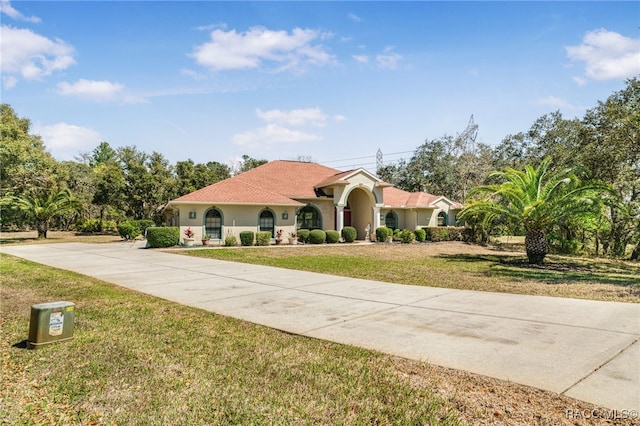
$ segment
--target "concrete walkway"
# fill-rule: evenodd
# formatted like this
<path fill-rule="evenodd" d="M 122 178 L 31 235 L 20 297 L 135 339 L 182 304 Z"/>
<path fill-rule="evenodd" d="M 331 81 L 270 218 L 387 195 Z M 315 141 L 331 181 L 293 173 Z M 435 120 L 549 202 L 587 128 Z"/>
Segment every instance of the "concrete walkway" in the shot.
<path fill-rule="evenodd" d="M 14 246 L 2 247 L 1 251 L 43 264 L 73 271 L 155 296 L 297 334 L 349 344 L 540 388 L 596 404 L 603 408 L 623 410 L 640 410 L 640 305 L 619 303 L 455 290 L 391 284 L 312 273 L 191 257 L 140 248 L 140 243 L 91 244 L 69 243 L 63 244 Z"/>

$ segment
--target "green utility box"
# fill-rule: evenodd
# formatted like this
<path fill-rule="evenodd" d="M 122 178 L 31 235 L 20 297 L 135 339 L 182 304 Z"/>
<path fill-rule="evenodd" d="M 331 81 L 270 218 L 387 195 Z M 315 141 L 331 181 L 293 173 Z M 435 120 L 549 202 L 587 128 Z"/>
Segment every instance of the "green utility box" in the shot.
<path fill-rule="evenodd" d="M 75 310 L 75 304 L 70 302 L 61 301 L 31 305 L 30 330 L 29 328 L 28 348 L 33 349 L 49 344 L 73 339 Z"/>

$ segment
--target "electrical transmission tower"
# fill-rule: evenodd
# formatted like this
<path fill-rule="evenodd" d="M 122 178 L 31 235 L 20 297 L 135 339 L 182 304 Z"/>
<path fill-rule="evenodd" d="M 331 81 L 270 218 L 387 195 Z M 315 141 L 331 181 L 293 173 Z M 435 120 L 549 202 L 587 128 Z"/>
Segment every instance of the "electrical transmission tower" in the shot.
<path fill-rule="evenodd" d="M 475 142 L 477 135 L 479 126 L 474 123 L 474 118 L 472 113 L 468 125 L 462 133 L 457 135 L 454 144 L 455 148 L 462 153 L 469 152 L 475 152 Z"/>
<path fill-rule="evenodd" d="M 382 169 L 383 165 L 383 154 L 380 148 L 377 152 L 376 155 L 376 172 L 381 169 Z"/>

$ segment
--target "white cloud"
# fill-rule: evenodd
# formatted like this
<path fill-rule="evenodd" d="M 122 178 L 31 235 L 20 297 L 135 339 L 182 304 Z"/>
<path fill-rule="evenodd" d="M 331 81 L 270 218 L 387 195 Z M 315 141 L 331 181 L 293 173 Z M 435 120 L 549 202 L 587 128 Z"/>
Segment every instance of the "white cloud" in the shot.
<path fill-rule="evenodd" d="M 378 67 L 382 68 L 391 69 L 396 69 L 400 60 L 402 59 L 402 56 L 398 54 L 393 52 L 394 47 L 386 47 L 383 53 L 377 55 L 376 60 Z"/>
<path fill-rule="evenodd" d="M 324 112 L 319 108 L 306 108 L 286 111 L 275 109 L 264 111 L 260 109 L 256 110 L 256 116 L 267 124 L 257 129 L 236 134 L 232 136 L 232 143 L 245 147 L 255 148 L 279 144 L 294 144 L 322 140 L 320 135 L 311 133 L 301 130 L 290 129 L 294 127 L 302 128 L 311 126 L 314 127 L 325 127 L 330 120 L 341 122 L 347 119 L 342 115 L 336 115 L 331 117 Z"/>
<path fill-rule="evenodd" d="M 276 71 L 281 71 L 289 69 L 300 69 L 305 64 L 324 65 L 335 61 L 333 56 L 326 52 L 322 45 L 312 44 L 318 40 L 330 36 L 317 30 L 294 28 L 291 33 L 284 31 L 273 31 L 263 27 L 259 26 L 250 28 L 246 33 L 238 33 L 234 30 L 228 31 L 217 29 L 210 33 L 211 37 L 210 41 L 196 47 L 191 55 L 197 63 L 214 71 L 259 68 L 266 62 L 277 64 Z"/>
<path fill-rule="evenodd" d="M 587 78 L 598 80 L 621 79 L 630 78 L 640 73 L 640 39 L 629 38 L 618 33 L 603 29 L 587 32 L 584 36 L 581 44 L 577 46 L 565 46 L 568 57 L 572 60 L 585 62 L 585 73 Z M 577 77 L 576 82 L 583 85 L 586 81 L 583 77 Z"/>
<path fill-rule="evenodd" d="M 283 144 L 293 144 L 321 140 L 320 136 L 303 132 L 304 131 L 293 130 L 274 123 L 269 123 L 267 126 L 237 134 L 232 137 L 232 142 L 237 145 L 245 147 L 256 147 L 268 145 Z"/>
<path fill-rule="evenodd" d="M 347 16 L 350 20 L 356 23 L 362 22 L 362 18 L 353 13 L 349 13 Z"/>
<path fill-rule="evenodd" d="M 4 14 L 15 20 L 24 21 L 33 23 L 37 23 L 41 22 L 41 19 L 35 16 L 26 16 L 14 8 L 12 6 L 8 0 L 0 0 L 0 14 Z"/>
<path fill-rule="evenodd" d="M 70 160 L 81 151 L 94 147 L 102 140 L 101 134 L 89 128 L 68 124 L 64 122 L 48 126 L 34 125 L 34 134 L 40 134 L 46 147 L 56 159 Z"/>
<path fill-rule="evenodd" d="M 328 117 L 320 108 L 307 108 L 305 109 L 297 109 L 288 111 L 284 111 L 276 109 L 265 111 L 258 109 L 256 111 L 257 116 L 262 120 L 268 123 L 273 123 L 290 126 L 300 127 L 310 125 L 317 127 L 325 127 Z"/>
<path fill-rule="evenodd" d="M 124 87 L 121 83 L 114 83 L 107 81 L 101 81 L 81 79 L 74 83 L 62 82 L 57 85 L 59 94 L 64 95 L 73 95 L 87 97 L 95 100 L 102 101 L 115 100 L 122 91 Z"/>
<path fill-rule="evenodd" d="M 66 69 L 76 63 L 73 57 L 74 49 L 69 45 L 60 40 L 51 40 L 27 29 L 20 29 L 2 25 L 0 29 L 0 51 L 2 51 L 2 60 L 0 66 L 3 82 L 6 88 L 14 87 L 20 78 L 27 80 L 37 80 L 54 72 Z"/>
<path fill-rule="evenodd" d="M 361 63 L 368 63 L 369 61 L 369 56 L 367 55 L 352 55 L 352 57 L 356 62 Z"/>

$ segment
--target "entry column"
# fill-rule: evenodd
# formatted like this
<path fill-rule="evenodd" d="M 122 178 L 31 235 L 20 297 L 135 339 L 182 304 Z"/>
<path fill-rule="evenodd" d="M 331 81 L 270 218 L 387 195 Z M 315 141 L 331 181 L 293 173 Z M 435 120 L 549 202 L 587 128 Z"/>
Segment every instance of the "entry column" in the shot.
<path fill-rule="evenodd" d="M 336 206 L 336 231 L 341 232 L 344 226 L 344 206 Z"/>

